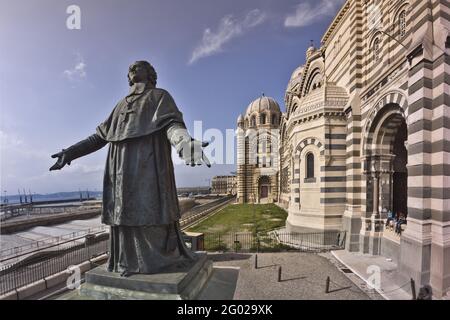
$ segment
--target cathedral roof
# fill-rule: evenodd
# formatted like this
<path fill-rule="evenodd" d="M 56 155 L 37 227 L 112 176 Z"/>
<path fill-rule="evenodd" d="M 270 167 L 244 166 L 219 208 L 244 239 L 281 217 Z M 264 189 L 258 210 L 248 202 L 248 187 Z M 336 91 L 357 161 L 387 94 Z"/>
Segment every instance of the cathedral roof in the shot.
<path fill-rule="evenodd" d="M 294 115 L 301 115 L 318 112 L 325 109 L 329 110 L 333 109 L 343 111 L 343 107 L 345 106 L 349 99 L 346 89 L 338 86 L 333 83 L 326 83 L 325 85 L 312 90 L 305 96 L 301 97 L 294 97 L 294 101 L 291 103 L 298 105 L 298 108 L 295 108 Z"/>
<path fill-rule="evenodd" d="M 278 113 L 280 113 L 280 108 L 278 104 L 273 98 L 267 97 L 263 95 L 259 98 L 253 101 L 248 107 L 246 112 L 246 116 L 247 116 L 255 112 L 259 113 L 264 111 L 268 111 Z"/>
<path fill-rule="evenodd" d="M 335 17 L 333 21 L 324 35 L 322 39 L 322 43 L 326 43 L 330 38 L 337 26 L 341 21 L 343 17 L 350 7 L 351 0 L 347 0 L 346 1 L 338 13 Z"/>

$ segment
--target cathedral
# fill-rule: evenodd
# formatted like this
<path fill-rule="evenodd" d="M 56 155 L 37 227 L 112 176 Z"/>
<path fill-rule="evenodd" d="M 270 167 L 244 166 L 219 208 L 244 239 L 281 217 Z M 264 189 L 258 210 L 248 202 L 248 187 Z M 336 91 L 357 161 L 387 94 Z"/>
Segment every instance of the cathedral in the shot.
<path fill-rule="evenodd" d="M 279 104 L 273 99 L 264 95 L 251 103 L 246 110 L 245 117 L 240 115 L 237 121 L 238 126 L 237 133 L 237 159 L 238 163 L 237 174 L 238 183 L 237 200 L 240 203 L 270 203 L 277 202 L 278 198 L 278 188 L 279 154 L 278 150 L 279 134 L 279 127 L 281 119 L 281 114 Z"/>
<path fill-rule="evenodd" d="M 440 297 L 450 290 L 450 18 L 450 0 L 347 0 L 327 29 L 318 48 L 312 46 L 306 51 L 305 62 L 292 72 L 285 95 L 285 113 L 281 112 L 276 100 L 263 96 L 254 101 L 238 119 L 238 181 L 237 200 L 242 203 L 277 203 L 288 211 L 286 229 L 290 232 L 313 232 L 327 230 L 346 230 L 346 250 L 390 258 L 397 263 L 398 269 L 406 279 L 413 278 L 418 285 L 432 284 L 434 296 Z M 395 233 L 389 226 L 388 213 L 407 220 Z"/>

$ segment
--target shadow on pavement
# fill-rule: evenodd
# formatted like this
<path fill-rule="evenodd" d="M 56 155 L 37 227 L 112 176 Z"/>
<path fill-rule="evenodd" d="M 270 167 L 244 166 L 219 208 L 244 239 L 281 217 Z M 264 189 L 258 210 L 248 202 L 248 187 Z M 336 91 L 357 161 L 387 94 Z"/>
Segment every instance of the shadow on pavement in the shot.
<path fill-rule="evenodd" d="M 252 256 L 253 255 L 249 254 L 229 253 L 208 253 L 208 258 L 213 261 L 216 262 L 226 261 L 241 260 L 247 260 L 251 258 Z"/>

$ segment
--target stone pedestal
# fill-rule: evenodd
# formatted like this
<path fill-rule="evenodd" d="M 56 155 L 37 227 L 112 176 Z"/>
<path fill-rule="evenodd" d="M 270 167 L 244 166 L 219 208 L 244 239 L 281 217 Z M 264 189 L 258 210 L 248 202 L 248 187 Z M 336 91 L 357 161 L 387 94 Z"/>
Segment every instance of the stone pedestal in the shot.
<path fill-rule="evenodd" d="M 197 261 L 186 267 L 179 269 L 167 270 L 162 273 L 146 275 L 147 274 L 138 274 L 127 277 L 121 277 L 119 273 L 108 272 L 105 265 L 96 268 L 86 273 L 85 278 L 85 282 L 81 287 L 79 293 L 79 299 L 110 300 L 160 300 L 164 299 L 175 300 L 187 300 L 196 299 L 198 295 L 208 280 L 212 272 L 212 262 L 207 259 L 206 253 L 196 253 L 200 257 Z"/>

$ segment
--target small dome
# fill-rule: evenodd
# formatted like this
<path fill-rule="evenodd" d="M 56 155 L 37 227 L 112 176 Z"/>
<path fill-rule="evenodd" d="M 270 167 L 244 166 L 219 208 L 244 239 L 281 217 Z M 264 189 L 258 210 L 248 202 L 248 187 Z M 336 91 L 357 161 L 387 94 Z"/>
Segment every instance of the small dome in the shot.
<path fill-rule="evenodd" d="M 299 78 L 303 75 L 304 68 L 303 64 L 302 66 L 300 66 L 296 69 L 294 71 L 291 76 L 291 81 L 295 80 Z"/>
<path fill-rule="evenodd" d="M 244 116 L 243 118 L 242 114 L 240 114 L 237 120 L 237 124 L 238 123 L 244 122 Z"/>
<path fill-rule="evenodd" d="M 253 113 L 256 112 L 268 111 L 276 113 L 280 113 L 280 108 L 278 104 L 273 98 L 267 97 L 263 95 L 263 96 L 257 99 L 251 103 L 248 107 L 246 112 L 246 116 L 248 116 Z"/>
<path fill-rule="evenodd" d="M 306 59 L 309 59 L 315 51 L 315 48 L 314 47 L 310 47 L 306 52 Z"/>

